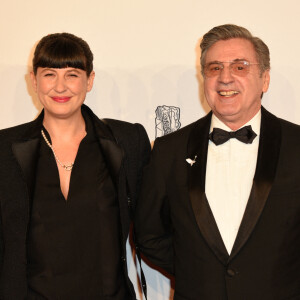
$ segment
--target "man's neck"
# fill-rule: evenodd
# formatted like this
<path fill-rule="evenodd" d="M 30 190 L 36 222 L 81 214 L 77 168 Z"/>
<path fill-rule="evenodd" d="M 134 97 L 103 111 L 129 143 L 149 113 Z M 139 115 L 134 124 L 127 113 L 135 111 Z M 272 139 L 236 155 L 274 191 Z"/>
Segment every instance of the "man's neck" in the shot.
<path fill-rule="evenodd" d="M 233 125 L 233 123 L 230 123 L 222 121 L 217 115 L 213 114 L 212 118 L 210 132 L 215 127 L 217 127 L 227 131 L 235 131 L 246 125 L 251 125 L 254 131 L 258 134 L 260 131 L 260 130 L 261 110 L 259 110 L 253 117 L 246 122 L 234 123 L 234 127 L 229 125 Z"/>

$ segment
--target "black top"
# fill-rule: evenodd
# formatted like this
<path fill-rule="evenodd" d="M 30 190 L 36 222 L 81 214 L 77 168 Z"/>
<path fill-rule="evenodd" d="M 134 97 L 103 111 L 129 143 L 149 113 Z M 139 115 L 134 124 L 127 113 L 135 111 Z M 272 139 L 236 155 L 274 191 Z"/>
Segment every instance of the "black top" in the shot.
<path fill-rule="evenodd" d="M 42 138 L 37 167 L 36 181 L 31 212 L 31 220 L 28 238 L 28 275 L 29 299 L 104 299 L 123 300 L 129 297 L 122 268 L 121 255 L 119 209 L 116 192 L 94 133 L 91 121 L 85 115 L 87 134 L 80 144 L 72 172 L 71 177 L 68 198 L 66 202 L 60 188 L 59 175 L 55 159 L 51 150 Z M 49 134 L 45 132 L 49 140 Z"/>

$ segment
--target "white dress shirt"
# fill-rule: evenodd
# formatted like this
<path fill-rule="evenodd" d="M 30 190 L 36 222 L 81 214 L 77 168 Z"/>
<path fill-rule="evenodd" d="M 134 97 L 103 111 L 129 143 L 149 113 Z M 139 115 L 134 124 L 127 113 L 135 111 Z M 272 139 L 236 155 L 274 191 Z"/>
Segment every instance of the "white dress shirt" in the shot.
<path fill-rule="evenodd" d="M 251 125 L 253 130 L 257 135 L 251 144 L 246 144 L 233 138 L 223 144 L 216 146 L 213 142 L 209 141 L 207 163 L 205 189 L 207 198 L 222 238 L 228 252 L 230 254 L 245 210 L 252 186 L 256 166 L 260 133 L 261 111 L 259 111 L 248 123 L 243 126 Z M 233 131 L 223 123 L 213 113 L 211 122 L 210 133 L 215 126 L 227 131 Z"/>

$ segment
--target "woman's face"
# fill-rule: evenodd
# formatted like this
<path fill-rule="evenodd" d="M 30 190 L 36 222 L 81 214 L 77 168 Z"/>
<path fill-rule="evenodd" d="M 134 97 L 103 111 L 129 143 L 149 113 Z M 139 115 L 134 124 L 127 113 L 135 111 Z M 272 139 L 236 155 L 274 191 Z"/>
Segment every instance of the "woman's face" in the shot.
<path fill-rule="evenodd" d="M 92 88 L 95 74 L 93 71 L 88 78 L 85 70 L 74 68 L 44 68 L 38 67 L 36 76 L 32 71 L 31 76 L 33 86 L 45 111 L 45 117 L 50 116 L 62 119 L 65 119 L 81 112 L 81 106 L 85 99 L 87 91 L 88 93 Z"/>

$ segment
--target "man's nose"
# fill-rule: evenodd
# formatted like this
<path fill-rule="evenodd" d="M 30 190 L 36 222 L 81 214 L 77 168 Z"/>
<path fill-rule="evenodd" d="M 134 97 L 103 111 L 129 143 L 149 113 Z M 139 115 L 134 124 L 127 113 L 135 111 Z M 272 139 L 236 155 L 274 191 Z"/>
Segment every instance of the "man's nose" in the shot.
<path fill-rule="evenodd" d="M 219 81 L 220 82 L 226 84 L 230 83 L 234 80 L 231 72 L 230 65 L 227 64 L 226 66 L 225 64 L 221 71 L 218 79 Z"/>

